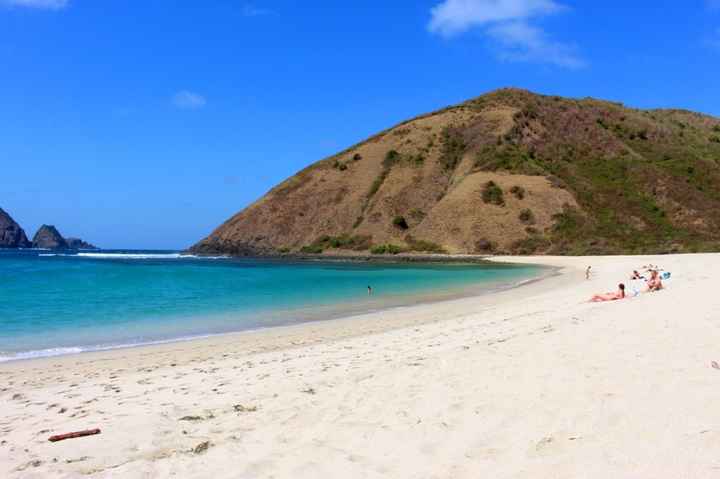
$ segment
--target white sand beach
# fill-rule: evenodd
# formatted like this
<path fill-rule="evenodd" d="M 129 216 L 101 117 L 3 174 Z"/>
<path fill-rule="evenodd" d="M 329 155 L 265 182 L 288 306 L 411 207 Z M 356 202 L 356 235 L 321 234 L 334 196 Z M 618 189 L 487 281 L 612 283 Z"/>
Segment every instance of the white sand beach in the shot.
<path fill-rule="evenodd" d="M 588 478 L 720 478 L 720 371 L 710 364 L 720 360 L 720 298 L 714 273 L 720 266 L 720 254 L 623 257 L 565 257 L 499 258 L 508 261 L 562 266 L 559 276 L 501 293 L 397 309 L 349 318 L 171 344 L 0 364 L 0 478 L 118 477 L 124 478 Z M 612 291 L 636 269 L 651 262 L 673 273 L 664 290 L 609 303 L 588 303 L 591 294 Z M 99 427 L 102 434 L 52 443 L 50 435 Z M 592 278 L 585 281 L 585 266 L 592 265 Z"/>

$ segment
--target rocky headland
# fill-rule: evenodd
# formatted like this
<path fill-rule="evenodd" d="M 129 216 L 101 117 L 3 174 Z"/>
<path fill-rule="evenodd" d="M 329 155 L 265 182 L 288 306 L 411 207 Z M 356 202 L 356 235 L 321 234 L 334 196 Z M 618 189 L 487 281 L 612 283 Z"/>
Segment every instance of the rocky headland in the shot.
<path fill-rule="evenodd" d="M 0 248 L 27 248 L 31 247 L 31 243 L 28 239 L 24 231 L 14 219 L 0 207 Z"/>
<path fill-rule="evenodd" d="M 469 254 L 612 254 L 720 251 L 720 118 L 677 109 L 642 110 L 603 100 L 540 95 L 520 89 L 504 89 L 403 122 L 298 172 L 228 220 L 190 250 L 200 254 L 259 255 L 307 254 L 346 255 L 351 253 L 393 255 L 403 252 Z"/>
<path fill-rule="evenodd" d="M 87 242 L 77 238 L 64 238 L 55 226 L 49 225 L 42 225 L 35 234 L 32 241 L 28 240 L 24 230 L 7 212 L 0 208 L 0 248 L 29 248 L 56 249 L 98 249 L 97 247 Z"/>

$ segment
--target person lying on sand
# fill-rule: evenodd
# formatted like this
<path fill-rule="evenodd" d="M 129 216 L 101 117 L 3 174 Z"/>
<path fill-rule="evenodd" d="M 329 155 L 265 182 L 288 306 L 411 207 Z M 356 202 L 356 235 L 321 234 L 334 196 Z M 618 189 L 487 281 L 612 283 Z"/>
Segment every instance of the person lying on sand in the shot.
<path fill-rule="evenodd" d="M 603 294 L 597 294 L 592 297 L 590 301 L 593 302 L 598 302 L 618 300 L 625 298 L 625 285 L 621 283 L 618 286 L 618 292 L 611 292 Z"/>
<path fill-rule="evenodd" d="M 657 270 L 652 270 L 650 279 L 647 282 L 647 291 L 652 292 L 661 290 L 663 287 L 662 281 L 659 275 Z"/>

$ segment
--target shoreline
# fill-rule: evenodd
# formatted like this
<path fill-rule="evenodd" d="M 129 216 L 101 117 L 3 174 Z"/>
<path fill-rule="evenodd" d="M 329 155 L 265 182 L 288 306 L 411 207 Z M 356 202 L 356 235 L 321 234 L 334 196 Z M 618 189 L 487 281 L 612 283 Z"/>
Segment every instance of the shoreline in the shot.
<path fill-rule="evenodd" d="M 307 325 L 312 323 L 342 319 L 352 320 L 354 318 L 377 314 L 382 314 L 395 309 L 413 307 L 421 307 L 425 305 L 460 299 L 491 295 L 504 291 L 512 290 L 559 274 L 557 268 L 550 266 L 537 266 L 541 268 L 539 276 L 525 279 L 517 283 L 494 283 L 490 284 L 480 283 L 454 287 L 448 290 L 423 292 L 415 294 L 411 297 L 394 296 L 389 298 L 381 298 L 373 303 L 358 303 L 348 302 L 324 305 L 311 305 L 291 310 L 285 313 L 305 314 L 300 319 L 280 321 L 274 325 L 226 331 L 212 331 L 184 336 L 152 339 L 145 342 L 118 344 L 111 343 L 91 346 L 74 345 L 16 352 L 17 357 L 0 357 L 0 366 L 21 361 L 32 361 L 95 353 L 103 353 L 119 350 L 150 347 L 212 339 L 224 336 L 259 332 L 273 329 Z M 478 261 L 470 263 L 459 258 L 455 262 L 438 259 L 428 264 L 488 264 L 493 263 L 504 264 L 500 261 Z M 406 264 L 402 261 L 387 264 Z M 516 263 L 505 263 L 509 265 L 523 265 Z"/>
<path fill-rule="evenodd" d="M 574 257 L 502 257 L 502 261 L 561 267 L 559 275 L 499 293 L 285 327 L 186 342 L 0 364 L 0 400 L 5 406 L 0 428 L 0 476 L 11 478 L 204 477 L 310 478 L 323 477 L 448 477 L 470 479 L 481 473 L 501 479 L 523 477 L 674 477 L 715 478 L 720 467 L 716 452 L 720 439 L 720 372 L 710 363 L 720 360 L 720 298 L 714 292 L 712 270 L 720 265 L 720 254 Z M 673 273 L 664 290 L 608 303 L 588 303 L 591 294 L 611 290 L 634 270 L 652 262 Z M 55 443 L 47 442 L 50 435 L 99 428 L 100 435 Z M 593 276 L 585 281 L 584 268 L 592 265 Z"/>
<path fill-rule="evenodd" d="M 333 262 L 396 264 L 411 263 L 426 263 L 430 264 L 437 263 L 480 264 L 491 263 L 496 258 L 502 258 L 502 256 L 465 254 L 435 253 L 404 253 L 380 255 L 362 252 L 344 251 L 338 251 L 331 253 L 318 254 L 302 253 L 284 253 L 261 255 L 250 255 L 242 256 L 226 255 L 225 258 L 240 260 L 245 259 L 263 261 Z M 199 253 L 186 250 L 180 253 L 202 258 L 212 258 L 217 256 L 207 253 Z"/>
<path fill-rule="evenodd" d="M 409 299 L 391 298 L 383 305 L 363 311 L 354 312 L 342 311 L 341 305 L 332 305 L 327 308 L 338 307 L 337 312 L 325 317 L 292 321 L 284 324 L 233 331 L 209 333 L 184 337 L 160 339 L 142 343 L 100 346 L 95 349 L 82 349 L 84 346 L 72 346 L 33 351 L 21 352 L 25 354 L 63 349 L 68 351 L 60 353 L 0 360 L 0 371 L 6 365 L 55 360 L 93 355 L 93 359 L 103 359 L 105 355 L 129 350 L 171 347 L 178 344 L 190 344 L 201 341 L 214 342 L 226 337 L 228 342 L 233 338 L 242 340 L 242 335 L 251 335 L 260 337 L 260 341 L 273 341 L 273 337 L 283 335 L 285 330 L 292 331 L 299 329 L 298 334 L 304 334 L 304 328 L 322 323 L 338 321 L 349 322 L 356 320 L 371 322 L 380 321 L 377 316 L 398 311 L 442 303 L 450 303 L 460 300 L 481 298 L 528 287 L 533 284 L 543 282 L 562 275 L 562 268 L 549 265 L 540 265 L 518 262 L 510 262 L 505 264 L 536 266 L 547 270 L 539 276 L 530 278 L 511 284 L 495 284 L 487 290 L 478 290 L 479 283 L 447 291 L 418 293 L 409 304 L 401 302 Z M 380 332 L 402 327 L 407 325 L 403 320 L 397 320 L 390 324 L 383 323 L 382 328 L 373 329 L 372 332 Z M 474 263 L 496 263 L 503 264 L 503 261 L 478 261 Z M 415 314 L 412 309 L 406 314 Z M 437 263 L 447 263 L 438 259 Z M 393 300 L 401 303 L 392 303 Z M 459 257 L 457 263 L 461 263 Z M 282 349 L 281 345 L 276 349 Z"/>

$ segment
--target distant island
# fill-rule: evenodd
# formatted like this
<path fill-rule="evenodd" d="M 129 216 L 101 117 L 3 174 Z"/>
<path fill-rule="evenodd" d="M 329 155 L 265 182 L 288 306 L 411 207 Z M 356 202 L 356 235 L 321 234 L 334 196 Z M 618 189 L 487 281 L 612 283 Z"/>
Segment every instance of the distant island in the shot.
<path fill-rule="evenodd" d="M 35 234 L 32 241 L 28 240 L 24 230 L 20 226 L 7 212 L 0 208 L 0 248 L 32 248 L 55 249 L 98 249 L 97 247 L 78 238 L 64 238 L 54 226 L 50 225 L 42 225 Z"/>
<path fill-rule="evenodd" d="M 317 162 L 272 189 L 265 196 L 231 218 L 190 249 L 198 254 L 273 255 L 289 253 L 346 254 L 353 252 L 392 254 L 401 252 L 499 254 L 595 254 L 720 251 L 720 119 L 686 110 L 638 110 L 609 101 L 546 96 L 519 89 L 503 89 L 399 124 L 333 156 Z"/>

